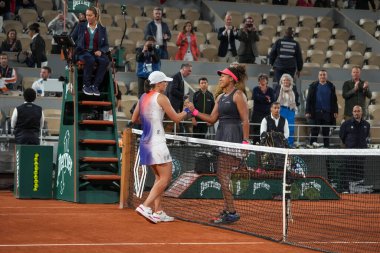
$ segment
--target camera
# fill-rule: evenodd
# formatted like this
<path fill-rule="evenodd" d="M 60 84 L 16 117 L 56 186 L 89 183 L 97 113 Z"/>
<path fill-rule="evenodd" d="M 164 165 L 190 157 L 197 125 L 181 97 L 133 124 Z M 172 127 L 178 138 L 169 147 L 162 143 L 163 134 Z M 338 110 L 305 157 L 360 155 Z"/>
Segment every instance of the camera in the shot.
<path fill-rule="evenodd" d="M 147 47 L 148 51 L 153 51 L 153 47 L 154 48 L 152 44 L 149 44 Z"/>
<path fill-rule="evenodd" d="M 253 24 L 246 24 L 247 29 L 248 28 L 252 28 L 253 26 Z"/>

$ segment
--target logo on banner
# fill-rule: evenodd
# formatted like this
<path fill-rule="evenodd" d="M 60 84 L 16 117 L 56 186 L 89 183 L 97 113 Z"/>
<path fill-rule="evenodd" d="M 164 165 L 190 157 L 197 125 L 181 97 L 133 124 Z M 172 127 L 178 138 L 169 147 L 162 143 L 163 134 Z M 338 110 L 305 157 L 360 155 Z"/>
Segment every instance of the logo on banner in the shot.
<path fill-rule="evenodd" d="M 57 187 L 58 190 L 61 195 L 63 194 L 65 187 L 65 178 L 66 174 L 72 175 L 72 170 L 73 162 L 69 152 L 70 134 L 68 130 L 67 130 L 65 134 L 64 141 L 64 146 L 63 153 L 59 154 L 58 163 Z"/>

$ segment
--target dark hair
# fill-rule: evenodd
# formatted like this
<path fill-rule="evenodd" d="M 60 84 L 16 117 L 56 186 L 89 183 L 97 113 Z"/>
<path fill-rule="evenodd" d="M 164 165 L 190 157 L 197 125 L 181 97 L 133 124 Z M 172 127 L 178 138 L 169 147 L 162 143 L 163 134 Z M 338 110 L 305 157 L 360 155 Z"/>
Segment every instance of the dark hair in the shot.
<path fill-rule="evenodd" d="M 193 24 L 189 21 L 188 21 L 184 24 L 183 28 L 182 33 L 186 33 L 186 28 L 187 24 L 191 24 L 191 28 L 190 32 L 193 33 L 194 33 L 194 29 Z"/>
<path fill-rule="evenodd" d="M 146 41 L 156 41 L 155 37 L 150 35 L 149 35 L 146 37 Z"/>
<path fill-rule="evenodd" d="M 229 67 L 228 69 L 237 77 L 239 82 L 245 82 L 243 81 L 247 80 L 247 75 L 245 65 L 241 65 L 239 64 L 238 66 L 234 67 Z"/>
<path fill-rule="evenodd" d="M 92 11 L 96 17 L 98 16 L 98 12 L 96 8 L 93 6 L 91 6 L 87 8 L 86 11 L 89 10 L 87 11 Z"/>
<path fill-rule="evenodd" d="M 181 64 L 180 70 L 181 69 L 192 67 L 193 66 L 189 63 L 185 63 Z"/>
<path fill-rule="evenodd" d="M 6 38 L 8 41 L 9 37 L 9 33 L 11 32 L 15 32 L 15 36 L 16 34 L 15 39 L 17 39 L 17 31 L 14 29 L 10 29 L 7 33 Z"/>
<path fill-rule="evenodd" d="M 293 37 L 294 33 L 294 31 L 292 27 L 288 27 L 285 32 L 285 36 L 289 37 Z"/>
<path fill-rule="evenodd" d="M 23 93 L 24 99 L 27 102 L 31 102 L 35 101 L 36 97 L 36 92 L 35 90 L 31 88 L 26 88 L 28 89 L 25 89 Z"/>
<path fill-rule="evenodd" d="M 33 24 L 29 25 L 28 29 L 31 31 L 36 32 L 34 33 L 39 33 L 39 29 L 40 25 L 37 23 L 31 23 Z"/>
<path fill-rule="evenodd" d="M 51 68 L 47 66 L 43 66 L 42 69 L 47 70 L 49 74 L 52 72 Z"/>
<path fill-rule="evenodd" d="M 162 8 L 160 7 L 154 7 L 153 11 L 157 10 L 162 12 Z"/>
<path fill-rule="evenodd" d="M 279 105 L 280 106 L 281 105 L 280 102 L 275 101 L 275 103 L 274 101 L 271 105 L 271 109 L 274 105 Z"/>
<path fill-rule="evenodd" d="M 144 82 L 144 92 L 147 93 L 153 88 L 155 87 L 155 84 L 151 84 L 149 79 L 146 79 Z"/>
<path fill-rule="evenodd" d="M 205 77 L 201 77 L 200 79 L 199 77 L 198 84 L 202 81 L 204 81 L 208 82 L 208 79 Z"/>
<path fill-rule="evenodd" d="M 268 82 L 269 78 L 268 75 L 264 73 L 260 73 L 258 76 L 258 81 L 259 81 L 263 78 L 265 78 Z"/>

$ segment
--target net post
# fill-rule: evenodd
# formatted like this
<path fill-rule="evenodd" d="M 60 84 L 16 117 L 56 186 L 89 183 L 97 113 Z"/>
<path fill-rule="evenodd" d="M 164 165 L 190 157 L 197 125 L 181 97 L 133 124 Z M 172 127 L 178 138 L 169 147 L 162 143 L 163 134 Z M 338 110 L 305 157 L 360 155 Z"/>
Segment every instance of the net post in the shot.
<path fill-rule="evenodd" d="M 283 171 L 283 175 L 282 194 L 282 207 L 283 215 L 282 213 L 283 221 L 283 238 L 282 242 L 286 242 L 287 238 L 287 214 L 287 203 L 286 203 L 288 195 L 290 194 L 290 188 L 288 187 L 286 177 L 287 169 L 288 153 L 289 155 L 288 149 L 285 155 L 284 166 Z"/>
<path fill-rule="evenodd" d="M 132 129 L 130 128 L 126 128 L 123 130 L 122 141 L 122 159 L 120 186 L 120 197 L 119 208 L 122 209 L 128 206 L 127 199 L 129 198 L 130 192 L 129 193 L 130 187 L 130 168 L 132 141 Z"/>

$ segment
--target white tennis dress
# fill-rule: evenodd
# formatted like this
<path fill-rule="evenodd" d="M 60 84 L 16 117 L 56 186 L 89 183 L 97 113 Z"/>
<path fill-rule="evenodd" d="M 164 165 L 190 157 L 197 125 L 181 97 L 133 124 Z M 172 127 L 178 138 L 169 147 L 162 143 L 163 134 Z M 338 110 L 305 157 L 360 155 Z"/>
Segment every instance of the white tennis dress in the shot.
<path fill-rule="evenodd" d="M 143 133 L 140 142 L 140 163 L 143 165 L 150 165 L 167 163 L 172 161 L 170 153 L 166 144 L 165 132 L 163 126 L 164 111 L 157 101 L 159 93 L 154 91 L 151 91 L 142 95 L 139 101 L 139 106 L 140 120 L 142 124 Z"/>

